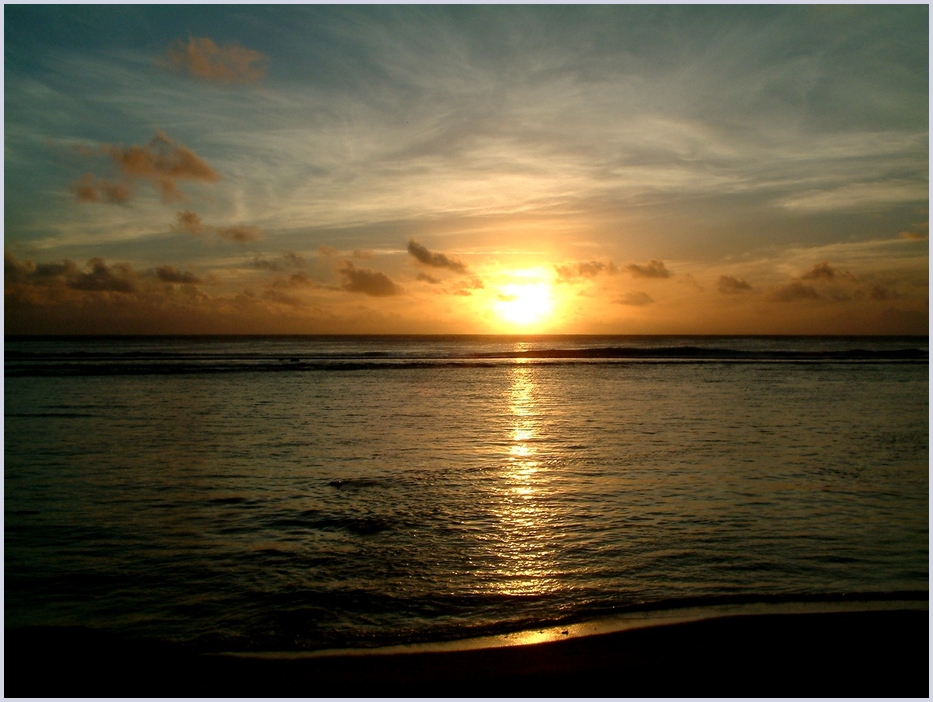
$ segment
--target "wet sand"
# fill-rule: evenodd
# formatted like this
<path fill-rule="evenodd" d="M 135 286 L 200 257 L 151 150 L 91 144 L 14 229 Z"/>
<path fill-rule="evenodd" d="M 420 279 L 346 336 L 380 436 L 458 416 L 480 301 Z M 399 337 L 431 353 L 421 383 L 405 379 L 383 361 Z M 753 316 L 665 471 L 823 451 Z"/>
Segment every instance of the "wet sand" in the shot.
<path fill-rule="evenodd" d="M 88 630 L 40 628 L 5 630 L 5 696 L 199 696 L 250 697 L 536 696 L 764 696 L 927 697 L 929 693 L 929 612 L 913 608 L 882 611 L 741 615 L 646 627 L 526 645 L 371 655 L 337 655 L 302 657 L 204 655 L 171 646 L 120 642 Z"/>

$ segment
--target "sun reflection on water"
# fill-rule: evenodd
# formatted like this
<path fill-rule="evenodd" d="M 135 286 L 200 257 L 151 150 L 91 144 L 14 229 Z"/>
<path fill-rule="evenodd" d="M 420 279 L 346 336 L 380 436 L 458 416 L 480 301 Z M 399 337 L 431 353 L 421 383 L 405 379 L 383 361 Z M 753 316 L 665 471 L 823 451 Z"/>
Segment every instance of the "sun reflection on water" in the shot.
<path fill-rule="evenodd" d="M 548 491 L 546 471 L 538 450 L 542 438 L 540 420 L 541 409 L 536 401 L 535 368 L 520 365 L 511 368 L 511 385 L 508 397 L 508 410 L 511 420 L 507 452 L 500 477 L 500 494 L 497 506 L 500 536 L 498 541 L 500 565 L 497 580 L 497 588 L 505 594 L 522 595 L 542 594 L 558 588 L 555 569 L 551 519 L 548 508 Z"/>

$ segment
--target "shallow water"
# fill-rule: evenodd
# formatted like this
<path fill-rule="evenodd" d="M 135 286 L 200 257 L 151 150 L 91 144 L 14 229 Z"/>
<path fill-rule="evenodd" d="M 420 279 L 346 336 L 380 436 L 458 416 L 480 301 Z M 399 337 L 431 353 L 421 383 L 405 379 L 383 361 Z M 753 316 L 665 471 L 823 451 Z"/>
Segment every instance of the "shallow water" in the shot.
<path fill-rule="evenodd" d="M 571 338 L 526 340 L 441 338 L 10 340 L 5 343 L 5 625 L 80 625 L 222 649 L 306 649 L 368 646 L 486 634 L 603 616 L 637 605 L 693 599 L 875 593 L 928 589 L 928 339 Z M 568 353 L 606 349 L 656 349 L 645 356 Z"/>

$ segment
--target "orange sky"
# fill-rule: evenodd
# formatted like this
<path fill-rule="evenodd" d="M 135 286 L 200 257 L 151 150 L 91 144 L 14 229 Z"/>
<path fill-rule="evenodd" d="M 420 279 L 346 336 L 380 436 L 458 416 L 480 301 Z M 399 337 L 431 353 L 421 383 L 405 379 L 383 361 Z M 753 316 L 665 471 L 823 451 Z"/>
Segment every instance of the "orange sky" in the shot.
<path fill-rule="evenodd" d="M 297 7 L 79 7 L 6 6 L 5 333 L 843 333 L 928 333 L 928 10 L 926 6 L 872 7 Z"/>

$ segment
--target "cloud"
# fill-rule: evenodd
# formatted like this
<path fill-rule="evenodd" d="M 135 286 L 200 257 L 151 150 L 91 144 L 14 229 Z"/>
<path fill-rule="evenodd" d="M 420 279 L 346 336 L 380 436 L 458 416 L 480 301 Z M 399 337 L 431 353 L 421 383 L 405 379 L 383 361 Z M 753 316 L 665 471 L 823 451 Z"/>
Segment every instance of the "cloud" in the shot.
<path fill-rule="evenodd" d="M 5 282 L 9 282 L 13 280 L 19 279 L 29 274 L 34 267 L 31 268 L 24 263 L 19 261 L 9 250 L 5 248 L 4 274 Z"/>
<path fill-rule="evenodd" d="M 148 180 L 158 187 L 166 201 L 185 199 L 177 187 L 177 181 L 182 180 L 216 182 L 220 177 L 206 162 L 185 146 L 176 142 L 159 130 L 146 146 L 133 145 L 127 148 L 114 145 L 104 145 L 100 148 L 111 157 L 119 172 L 127 177 Z"/>
<path fill-rule="evenodd" d="M 25 283 L 37 285 L 52 285 L 58 283 L 63 283 L 65 278 L 74 277 L 78 272 L 78 268 L 75 263 L 67 259 L 61 263 L 41 263 L 37 265 L 30 261 L 19 261 L 9 250 L 5 249 L 5 284 Z"/>
<path fill-rule="evenodd" d="M 246 243 L 261 240 L 261 231 L 258 227 L 241 225 L 227 228 L 213 228 L 218 237 L 239 243 Z"/>
<path fill-rule="evenodd" d="M 718 286 L 719 293 L 728 294 L 737 294 L 753 290 L 752 286 L 743 279 L 739 279 L 732 276 L 723 275 L 719 277 Z"/>
<path fill-rule="evenodd" d="M 928 195 L 928 185 L 917 178 L 908 179 L 875 180 L 871 182 L 851 183 L 829 188 L 796 192 L 782 199 L 781 204 L 791 210 L 818 211 L 844 210 L 848 211 L 869 209 L 877 206 L 924 201 Z"/>
<path fill-rule="evenodd" d="M 268 289 L 263 292 L 263 298 L 276 303 L 294 307 L 301 307 L 305 306 L 305 302 L 295 296 L 287 294 L 275 289 Z"/>
<path fill-rule="evenodd" d="M 177 224 L 172 226 L 172 230 L 189 233 L 194 236 L 200 236 L 213 233 L 220 238 L 240 243 L 246 243 L 260 240 L 262 236 L 261 231 L 258 227 L 241 225 L 225 228 L 221 228 L 205 224 L 196 213 L 189 210 L 176 212 Z M 254 262 L 254 267 L 263 268 L 262 264 Z M 257 256 L 256 262 L 260 261 Z"/>
<path fill-rule="evenodd" d="M 98 149 L 110 157 L 122 181 L 114 182 L 87 174 L 73 184 L 72 188 L 80 202 L 98 202 L 121 203 L 127 201 L 133 197 L 132 180 L 148 181 L 158 188 L 166 202 L 186 199 L 178 188 L 178 181 L 198 181 L 208 183 L 214 183 L 221 178 L 206 162 L 185 146 L 157 130 L 152 140 L 144 146 L 134 145 L 127 147 L 121 145 L 103 144 Z"/>
<path fill-rule="evenodd" d="M 837 280 L 828 286 L 824 285 L 819 289 L 831 299 L 838 301 L 845 301 L 851 299 L 851 291 L 840 290 L 840 285 L 844 286 L 859 285 L 859 279 L 851 271 L 834 269 L 826 260 L 814 265 L 809 271 L 800 276 L 801 280 L 817 281 L 825 284 Z"/>
<path fill-rule="evenodd" d="M 297 272 L 290 275 L 290 277 L 285 281 L 276 283 L 276 285 L 280 287 L 301 288 L 318 288 L 322 285 L 311 279 L 305 272 Z"/>
<path fill-rule="evenodd" d="M 837 272 L 828 264 L 827 260 L 814 265 L 810 271 L 800 276 L 802 280 L 833 280 Z"/>
<path fill-rule="evenodd" d="M 466 265 L 456 259 L 452 259 L 441 253 L 428 251 L 428 249 L 413 239 L 408 242 L 407 251 L 421 263 L 428 266 L 440 268 L 446 268 L 458 273 L 466 273 L 467 269 Z"/>
<path fill-rule="evenodd" d="M 333 289 L 335 288 L 326 286 L 310 278 L 307 273 L 301 271 L 290 274 L 287 278 L 280 278 L 272 281 L 269 288 L 278 290 L 285 289 Z"/>
<path fill-rule="evenodd" d="M 292 251 L 285 250 L 280 258 L 272 259 L 266 259 L 258 255 L 252 261 L 251 266 L 257 269 L 275 271 L 279 271 L 291 268 L 301 268 L 305 266 L 307 262 L 303 257 Z"/>
<path fill-rule="evenodd" d="M 137 295 L 160 295 L 163 286 L 147 285 L 147 281 L 157 281 L 187 285 L 195 285 L 205 282 L 193 273 L 179 270 L 173 266 L 165 265 L 138 274 L 129 263 L 108 264 L 103 258 L 91 258 L 83 268 L 71 260 L 66 259 L 60 263 L 34 263 L 28 260 L 20 262 L 11 252 L 4 250 L 4 269 L 7 292 L 11 292 L 11 287 L 19 287 L 22 294 L 26 289 L 34 291 L 26 297 L 53 295 L 58 300 L 78 300 L 85 299 L 84 293 L 119 293 Z"/>
<path fill-rule="evenodd" d="M 322 245 L 317 248 L 317 252 L 319 256 L 330 258 L 341 255 L 345 257 L 349 256 L 350 258 L 364 260 L 373 258 L 377 252 L 369 249 L 354 249 L 349 252 L 343 251 L 328 245 Z M 390 251 L 389 253 L 397 253 L 397 251 Z M 386 251 L 380 251 L 380 253 L 387 253 Z"/>
<path fill-rule="evenodd" d="M 155 268 L 155 274 L 158 279 L 164 282 L 186 284 L 197 284 L 203 281 L 192 273 L 185 271 L 180 271 L 173 267 L 167 265 Z"/>
<path fill-rule="evenodd" d="M 911 231 L 901 231 L 898 236 L 900 239 L 909 240 L 926 240 L 928 237 L 928 235 L 923 233 Z"/>
<path fill-rule="evenodd" d="M 631 306 L 645 306 L 653 303 L 654 301 L 650 296 L 643 292 L 630 292 L 621 296 L 615 300 L 616 303 Z"/>
<path fill-rule="evenodd" d="M 417 276 L 417 280 L 418 280 L 432 284 L 438 284 L 441 282 L 440 280 L 420 271 Z"/>
<path fill-rule="evenodd" d="M 176 213 L 177 225 L 173 225 L 173 230 L 186 232 L 195 236 L 199 236 L 205 233 L 209 230 L 202 222 L 197 214 L 189 210 L 181 211 Z"/>
<path fill-rule="evenodd" d="M 373 316 L 385 320 L 376 333 L 392 333 L 396 328 L 389 317 L 382 318 L 377 311 L 358 306 L 350 297 L 314 291 L 335 289 L 311 281 L 302 273 L 295 273 L 288 282 L 262 282 L 257 290 L 238 288 L 237 280 L 215 281 L 215 294 L 208 294 L 194 284 L 166 285 L 153 269 L 137 275 L 129 264 L 118 264 L 92 259 L 85 265 L 68 260 L 43 263 L 21 260 L 5 249 L 5 275 L 4 326 L 7 334 L 183 334 L 242 333 L 271 334 L 316 333 L 371 333 Z M 321 307 L 323 301 L 337 307 Z M 351 310 L 346 314 L 336 314 L 341 309 Z"/>
<path fill-rule="evenodd" d="M 383 273 L 369 269 L 356 268 L 350 260 L 344 260 L 344 267 L 338 271 L 347 278 L 342 287 L 346 291 L 360 293 L 379 297 L 395 295 L 402 292 L 401 288 Z"/>
<path fill-rule="evenodd" d="M 780 302 L 791 302 L 807 300 L 818 300 L 822 298 L 813 287 L 812 287 L 796 281 L 787 285 L 781 287 L 774 291 L 771 297 L 774 300 Z"/>
<path fill-rule="evenodd" d="M 79 272 L 77 276 L 68 281 L 68 286 L 78 290 L 95 291 L 106 291 L 130 293 L 135 291 L 135 275 L 128 264 L 116 264 L 109 267 L 102 258 L 93 258 L 88 261 L 89 272 Z"/>
<path fill-rule="evenodd" d="M 19 261 L 12 252 L 5 248 L 4 277 L 7 284 L 26 281 L 31 277 L 37 275 L 37 267 L 31 260 Z M 70 267 L 76 269 L 75 265 L 70 260 L 62 264 L 44 264 L 54 266 L 58 269 L 51 275 L 56 276 L 62 275 Z"/>
<path fill-rule="evenodd" d="M 501 214 L 517 208 L 545 213 L 558 202 L 570 212 L 588 204 L 625 211 L 631 201 L 660 203 L 673 214 L 689 207 L 667 194 L 696 193 L 701 198 L 736 194 L 769 202 L 815 183 L 821 187 L 903 170 L 910 176 L 927 149 L 917 149 L 915 132 L 926 138 L 926 119 L 916 126 L 915 114 L 926 111 L 925 90 L 906 90 L 901 80 L 877 81 L 883 99 L 872 89 L 857 90 L 819 78 L 844 68 L 847 75 L 858 66 L 875 81 L 886 73 L 913 80 L 924 74 L 900 52 L 913 56 L 911 41 L 898 41 L 897 53 L 869 63 L 824 64 L 850 43 L 828 34 L 797 41 L 782 31 L 766 32 L 765 23 L 785 30 L 789 18 L 736 17 L 725 51 L 707 51 L 715 42 L 682 43 L 680 33 L 712 18 L 685 19 L 656 42 L 633 38 L 637 26 L 655 31 L 650 20 L 626 18 L 627 9 L 592 8 L 569 20 L 578 30 L 561 32 L 553 17 L 510 17 L 531 35 L 551 37 L 549 53 L 523 44 L 495 57 L 445 50 L 440 46 L 472 46 L 477 29 L 466 17 L 457 22 L 444 12 L 395 19 L 378 34 L 379 51 L 372 53 L 374 19 L 366 11 L 341 31 L 333 25 L 349 21 L 320 13 L 288 19 L 288 24 L 313 23 L 316 37 L 332 32 L 343 39 L 278 47 L 308 52 L 296 65 L 315 65 L 314 72 L 299 72 L 308 82 L 282 86 L 274 109 L 256 129 L 245 116 L 230 115 L 228 94 L 212 118 L 194 120 L 203 130 L 229 119 L 233 128 L 218 129 L 218 137 L 243 139 L 258 169 L 294 158 L 307 165 L 305 182 L 276 182 L 276 193 L 289 186 L 296 227 L 328 217 L 337 220 L 396 221 L 419 212 Z M 142 114 L 153 107 L 210 115 L 214 103 L 173 104 L 157 89 L 125 106 Z M 412 105 L 410 119 L 392 121 L 393 101 L 375 100 L 371 85 L 426 96 Z M 212 55 L 181 30 L 157 46 L 160 54 L 178 36 L 179 70 L 188 70 L 189 53 Z M 880 21 L 876 32 L 865 31 L 866 45 L 879 49 L 882 35 L 904 37 Z M 599 41 L 582 53 L 575 42 L 588 33 L 620 37 L 618 42 Z M 498 85 L 510 95 L 509 100 L 475 101 L 487 85 Z M 813 120 L 793 121 L 806 90 L 813 101 Z M 664 45 L 686 47 L 674 62 L 650 59 Z M 230 37 L 194 23 L 190 30 L 197 35 L 214 34 L 221 45 Z M 368 144 L 352 159 L 339 134 L 347 128 L 347 144 Z M 123 91 L 147 88 L 132 72 Z M 359 178 L 350 192 L 339 187 L 352 174 Z M 612 46 L 630 46 L 624 61 Z M 540 69 L 539 61 L 569 71 Z M 839 109 L 838 126 L 826 115 Z M 274 210 L 278 197 L 263 205 Z M 676 70 L 679 61 L 693 70 Z M 256 43 L 245 33 L 240 42 Z M 338 116 L 353 113 L 348 123 Z"/>
<path fill-rule="evenodd" d="M 671 273 L 666 268 L 663 262 L 658 260 L 651 260 L 645 265 L 629 264 L 626 268 L 634 277 L 660 278 L 665 279 L 670 277 Z"/>
<path fill-rule="evenodd" d="M 615 274 L 618 269 L 611 261 L 607 263 L 599 261 L 588 261 L 584 262 L 576 262 L 565 264 L 555 265 L 555 269 L 558 275 L 558 282 L 566 282 L 578 278 L 592 278 L 599 274 L 604 272 L 610 275 Z"/>
<path fill-rule="evenodd" d="M 79 202 L 104 202 L 112 204 L 122 204 L 131 199 L 133 195 L 132 189 L 128 183 L 112 182 L 102 178 L 96 178 L 92 173 L 88 173 L 71 186 Z"/>
<path fill-rule="evenodd" d="M 185 72 L 198 79 L 226 84 L 237 83 L 255 83 L 266 75 L 270 58 L 261 53 L 234 43 L 220 46 L 208 37 L 189 37 L 187 43 L 178 39 L 168 50 L 165 56 L 165 63 L 172 69 L 179 72 Z"/>
<path fill-rule="evenodd" d="M 467 280 L 462 280 L 458 282 L 452 294 L 460 296 L 471 296 L 473 290 L 485 289 L 485 284 L 483 280 L 477 276 L 473 276 Z M 510 300 L 515 299 L 514 296 L 505 296 L 500 294 L 499 298 L 503 300 Z"/>
<path fill-rule="evenodd" d="M 80 291 L 131 293 L 135 292 L 138 277 L 129 264 L 123 263 L 110 266 L 101 258 L 93 258 L 88 261 L 84 270 L 72 261 L 67 259 L 60 263 L 45 263 L 35 264 L 31 261 L 19 262 L 12 253 L 5 249 L 5 283 L 31 286 L 67 288 Z"/>

